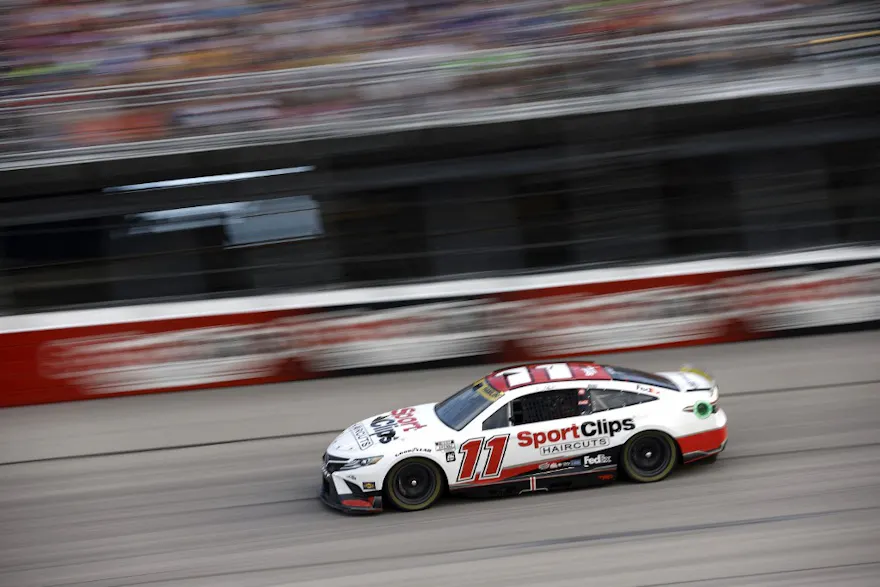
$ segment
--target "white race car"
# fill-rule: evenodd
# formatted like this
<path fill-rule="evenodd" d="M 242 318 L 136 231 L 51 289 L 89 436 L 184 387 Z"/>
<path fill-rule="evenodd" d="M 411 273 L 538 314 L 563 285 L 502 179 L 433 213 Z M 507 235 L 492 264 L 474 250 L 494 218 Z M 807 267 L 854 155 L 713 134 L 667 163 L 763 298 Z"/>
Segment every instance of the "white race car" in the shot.
<path fill-rule="evenodd" d="M 685 367 L 675 372 L 654 373 L 579 361 L 509 367 L 492 373 L 442 401 L 398 409 L 355 423 L 333 440 L 323 457 L 321 500 L 327 505 L 348 512 L 380 512 L 386 502 L 405 512 L 430 508 L 445 492 L 512 495 L 615 481 L 620 471 L 636 482 L 657 482 L 668 476 L 677 464 L 713 458 L 727 446 L 727 417 L 718 406 L 718 387 L 710 375 Z"/>

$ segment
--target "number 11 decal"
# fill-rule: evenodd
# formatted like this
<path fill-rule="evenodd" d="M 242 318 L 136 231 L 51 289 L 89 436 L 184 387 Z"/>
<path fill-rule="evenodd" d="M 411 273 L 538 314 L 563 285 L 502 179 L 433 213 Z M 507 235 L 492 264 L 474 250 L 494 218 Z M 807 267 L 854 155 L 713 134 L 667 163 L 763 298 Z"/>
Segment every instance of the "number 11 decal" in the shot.
<path fill-rule="evenodd" d="M 483 449 L 490 451 L 479 479 L 492 479 L 500 477 L 502 469 L 503 460 L 509 440 L 509 434 L 494 436 L 487 440 L 483 438 L 476 438 L 468 440 L 460 445 L 459 452 L 463 457 L 458 476 L 457 482 L 466 482 L 473 481 L 476 476 L 478 462 Z"/>

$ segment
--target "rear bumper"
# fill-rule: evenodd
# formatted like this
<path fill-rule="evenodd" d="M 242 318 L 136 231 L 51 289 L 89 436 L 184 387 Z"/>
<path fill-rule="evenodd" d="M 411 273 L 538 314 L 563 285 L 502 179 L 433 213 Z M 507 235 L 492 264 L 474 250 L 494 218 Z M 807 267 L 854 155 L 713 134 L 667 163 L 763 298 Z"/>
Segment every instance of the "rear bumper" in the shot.
<path fill-rule="evenodd" d="M 351 514 L 375 514 L 383 511 L 381 491 L 368 492 L 360 491 L 341 495 L 337 492 L 332 476 L 323 476 L 319 497 L 323 504 L 338 511 Z"/>
<path fill-rule="evenodd" d="M 689 463 L 721 453 L 726 447 L 728 439 L 727 425 L 726 423 L 722 426 L 715 429 L 683 437 L 679 437 L 677 440 L 681 449 L 684 463 Z"/>

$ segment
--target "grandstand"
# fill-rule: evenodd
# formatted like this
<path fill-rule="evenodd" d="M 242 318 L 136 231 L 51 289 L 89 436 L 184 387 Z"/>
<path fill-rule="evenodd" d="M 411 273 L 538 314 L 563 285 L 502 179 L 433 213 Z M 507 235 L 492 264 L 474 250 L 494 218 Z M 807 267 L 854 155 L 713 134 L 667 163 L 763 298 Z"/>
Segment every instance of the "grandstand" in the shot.
<path fill-rule="evenodd" d="M 841 10 L 839 3 L 828 0 L 607 0 L 580 2 L 561 0 L 509 0 L 493 2 L 467 2 L 460 0 L 200 0 L 168 1 L 146 0 L 96 0 L 71 2 L 55 0 L 14 0 L 7 2 L 1 58 L 9 85 L 16 94 L 282 69 L 312 65 L 430 54 L 448 55 L 481 49 L 614 38 L 667 31 L 769 21 Z"/>

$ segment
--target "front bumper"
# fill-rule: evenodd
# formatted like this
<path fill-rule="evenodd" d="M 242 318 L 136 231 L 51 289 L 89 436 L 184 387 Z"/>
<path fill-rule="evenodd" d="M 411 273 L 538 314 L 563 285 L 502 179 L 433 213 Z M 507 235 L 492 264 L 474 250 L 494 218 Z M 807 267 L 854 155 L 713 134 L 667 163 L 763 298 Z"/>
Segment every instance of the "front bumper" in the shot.
<path fill-rule="evenodd" d="M 324 474 L 322 478 L 322 482 L 319 497 L 326 506 L 349 514 L 371 514 L 383 512 L 383 507 L 381 491 L 362 491 L 352 484 L 345 483 L 353 492 L 340 495 L 337 490 L 335 480 L 332 474 L 328 475 Z"/>

